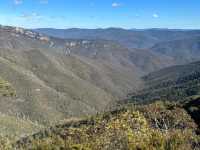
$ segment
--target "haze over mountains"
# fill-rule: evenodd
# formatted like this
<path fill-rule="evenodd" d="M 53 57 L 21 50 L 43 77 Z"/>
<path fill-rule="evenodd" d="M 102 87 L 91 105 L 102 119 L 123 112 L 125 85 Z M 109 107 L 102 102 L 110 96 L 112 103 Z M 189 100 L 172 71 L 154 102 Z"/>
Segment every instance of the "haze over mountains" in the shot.
<path fill-rule="evenodd" d="M 200 150 L 200 18 L 200 0 L 174 0 L 170 1 L 166 0 L 59 0 L 1 0 L 0 7 L 0 150 Z"/>
<path fill-rule="evenodd" d="M 11 84 L 16 91 L 16 96 L 1 98 L 1 112 L 6 114 L 8 110 L 15 115 L 17 113 L 29 116 L 32 120 L 43 121 L 53 121 L 52 118 L 58 120 L 63 119 L 67 116 L 80 116 L 95 113 L 106 108 L 107 105 L 120 97 L 125 96 L 126 91 L 131 91 L 137 88 L 137 86 L 141 84 L 137 73 L 134 73 L 134 68 L 130 67 L 125 67 L 117 63 L 112 63 L 117 58 L 110 56 L 110 60 L 97 59 L 79 55 L 74 53 L 66 54 L 69 50 L 67 49 L 73 47 L 78 47 L 82 50 L 86 50 L 92 47 L 97 47 L 105 51 L 110 47 L 115 47 L 121 49 L 122 47 L 109 42 L 100 41 L 93 42 L 80 40 L 68 41 L 53 38 L 49 38 L 33 32 L 19 28 L 7 27 L 1 27 L 0 34 L 1 56 L 0 60 L 1 70 L 0 75 L 3 79 Z M 124 64 L 128 66 L 132 64 Z"/>
<path fill-rule="evenodd" d="M 200 46 L 200 36 L 195 36 L 193 37 L 188 37 L 181 39 L 179 39 L 171 41 L 162 42 L 154 45 L 151 49 L 153 51 L 167 56 L 171 57 L 176 60 L 176 62 L 180 64 L 185 63 L 191 62 L 194 61 L 198 61 L 200 57 L 200 50 L 199 52 Z"/>
<path fill-rule="evenodd" d="M 149 103 L 158 100 L 180 101 L 184 100 L 184 106 L 181 106 L 181 112 L 195 125 L 198 119 L 194 114 L 199 112 L 199 105 L 194 104 L 193 99 L 191 102 L 187 99 L 193 98 L 200 93 L 199 87 L 200 35 L 200 30 L 174 30 L 162 29 L 140 30 L 128 30 L 112 28 L 108 29 L 85 30 L 79 29 L 60 30 L 50 29 L 44 29 L 30 30 L 17 27 L 4 26 L 0 26 L 0 122 L 1 133 L 5 135 L 9 135 L 13 133 L 19 138 L 22 134 L 25 135 L 34 133 L 50 124 L 56 125 L 62 120 L 79 118 L 115 108 L 116 104 L 123 104 L 129 102 Z M 170 118 L 174 111 L 178 111 L 179 107 L 173 104 L 174 110 L 168 110 L 168 103 L 163 110 L 166 114 L 170 111 Z M 148 105 L 149 109 L 153 109 L 155 105 Z M 172 122 L 176 124 L 177 117 Z M 191 114 L 193 121 L 187 113 Z M 66 129 L 61 127 L 61 132 Z M 191 109 L 195 106 L 195 110 Z M 184 123 L 187 123 L 187 118 Z"/>
<path fill-rule="evenodd" d="M 178 40 L 183 39 L 187 39 L 195 37 L 200 36 L 200 30 L 188 30 L 168 29 L 144 29 L 140 30 L 134 29 L 127 29 L 117 28 L 97 29 L 81 29 L 77 28 L 67 29 L 61 29 L 45 28 L 41 28 L 39 29 L 34 29 L 34 30 L 44 34 L 60 38 L 67 39 L 65 38 L 78 39 L 103 39 L 115 41 L 121 44 L 126 47 L 133 48 L 150 48 L 156 44 L 162 42 Z"/>
<path fill-rule="evenodd" d="M 182 64 L 196 60 L 200 60 L 200 55 L 195 55 L 199 48 L 199 39 L 200 31 L 186 31 L 160 30 L 156 29 L 139 31 L 110 28 L 110 29 L 85 30 L 79 29 L 60 30 L 48 29 L 37 29 L 38 32 L 15 27 L 10 27 L 0 26 L 0 77 L 11 85 L 16 92 L 16 95 L 2 97 L 1 102 L 1 112 L 14 115 L 21 114 L 28 116 L 31 120 L 43 122 L 55 122 L 63 119 L 67 117 L 77 117 L 95 113 L 103 110 L 110 106 L 117 101 L 125 99 L 127 94 L 131 93 L 143 88 L 144 82 L 141 77 L 151 72 L 170 66 L 178 64 Z M 186 37 L 190 40 L 185 41 Z M 173 55 L 169 52 L 173 51 Z"/>
<path fill-rule="evenodd" d="M 80 29 L 76 28 L 72 29 L 48 29 L 36 29 L 34 30 L 47 35 L 63 38 L 78 39 L 78 38 L 85 39 L 104 39 L 114 41 L 119 43 L 125 47 L 129 48 L 133 48 L 146 49 L 159 55 L 163 55 L 174 61 L 173 64 L 181 64 L 199 60 L 199 56 L 200 36 L 200 30 L 189 30 L 167 29 L 156 29 L 130 30 L 118 28 L 98 29 Z"/>

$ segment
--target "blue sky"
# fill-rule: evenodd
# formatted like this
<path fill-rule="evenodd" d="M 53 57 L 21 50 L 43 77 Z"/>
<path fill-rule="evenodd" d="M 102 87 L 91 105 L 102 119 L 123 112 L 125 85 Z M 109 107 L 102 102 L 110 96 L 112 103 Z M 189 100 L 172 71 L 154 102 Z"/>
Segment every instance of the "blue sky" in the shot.
<path fill-rule="evenodd" d="M 0 24 L 5 25 L 19 26 L 27 28 L 54 27 L 52 28 L 70 28 L 74 27 L 87 28 L 103 28 L 112 27 L 135 28 L 169 28 L 196 29 L 200 29 L 200 0 L 0 0 Z"/>

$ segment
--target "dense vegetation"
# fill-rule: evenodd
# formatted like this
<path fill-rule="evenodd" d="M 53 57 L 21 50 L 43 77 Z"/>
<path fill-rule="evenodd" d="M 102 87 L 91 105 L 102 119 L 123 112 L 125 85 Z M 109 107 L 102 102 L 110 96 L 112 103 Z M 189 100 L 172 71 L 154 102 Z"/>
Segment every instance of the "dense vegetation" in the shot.
<path fill-rule="evenodd" d="M 146 83 L 146 88 L 137 93 L 132 95 L 132 97 L 129 101 L 144 102 L 150 102 L 161 99 L 173 101 L 182 101 L 187 99 L 195 95 L 199 95 L 200 93 L 200 62 L 195 62 L 197 63 L 192 63 L 188 65 L 177 66 L 168 68 L 157 72 L 152 73 L 148 75 L 143 78 Z"/>
<path fill-rule="evenodd" d="M 200 76 L 200 62 L 196 62 L 186 65 L 176 66 L 167 68 L 159 71 L 157 72 L 151 73 L 147 76 L 144 77 L 144 81 L 146 82 L 146 88 L 142 90 L 136 94 L 133 94 L 131 98 L 127 100 L 128 102 L 133 103 L 151 103 L 157 100 L 174 101 L 172 102 L 180 103 L 183 108 L 187 111 L 199 126 L 200 126 Z"/>
<path fill-rule="evenodd" d="M 56 149 L 71 150 L 99 150 L 104 149 L 111 150 L 115 149 L 124 150 L 150 150 L 154 149 L 165 150 L 191 150 L 200 148 L 200 138 L 197 134 L 198 127 L 187 113 L 183 107 L 175 103 L 160 101 L 152 104 L 143 106 L 131 105 L 127 105 L 117 110 L 102 114 L 79 121 L 71 121 L 45 130 L 31 136 L 12 143 L 8 140 L 2 140 L 1 148 L 9 150 L 15 147 L 15 148 L 23 150 L 52 150 Z"/>
<path fill-rule="evenodd" d="M 0 77 L 0 97 L 4 97 L 15 96 L 16 94 L 15 90 L 14 89 L 10 83 L 4 80 Z"/>
<path fill-rule="evenodd" d="M 24 150 L 93 150 L 154 150 L 185 150 L 200 149 L 200 76 L 200 62 L 193 63 L 188 65 L 176 66 L 151 73 L 141 80 L 140 76 L 145 73 L 165 67 L 169 65 L 176 64 L 176 56 L 157 54 L 155 50 L 166 50 L 158 45 L 153 47 L 154 51 L 142 49 L 133 49 L 134 45 L 123 46 L 127 41 L 116 40 L 112 41 L 92 39 L 90 40 L 69 40 L 43 36 L 44 35 L 20 28 L 10 27 L 0 27 L 0 76 L 0 150 L 11 150 L 15 149 Z M 137 41 L 137 48 L 144 45 L 142 38 L 150 36 L 150 39 L 145 42 L 148 47 L 158 42 L 165 41 L 177 36 L 181 39 L 187 35 L 194 36 L 200 32 L 187 32 L 188 34 L 180 32 L 162 31 L 146 30 L 144 35 L 139 34 L 133 41 Z M 193 60 L 194 51 L 199 48 L 199 38 L 194 39 L 190 37 L 190 42 L 185 43 L 185 40 L 175 40 L 172 45 L 164 42 L 162 45 L 171 46 L 167 50 L 185 47 L 184 51 L 193 54 L 189 58 L 185 58 L 183 62 Z M 130 91 L 138 91 L 128 99 L 129 104 L 125 104 L 118 106 L 107 112 L 83 119 L 74 119 L 76 117 L 91 115 L 104 110 L 115 104 L 118 99 L 125 96 Z M 126 36 L 129 31 L 123 30 L 119 30 L 120 34 Z M 108 29 L 110 34 L 117 33 L 115 29 Z M 63 121 L 59 124 L 58 122 L 63 119 L 71 117 L 72 119 Z M 139 33 L 134 31 L 129 37 Z M 189 52 L 187 47 L 193 48 Z M 130 43 L 134 42 L 127 38 Z"/>

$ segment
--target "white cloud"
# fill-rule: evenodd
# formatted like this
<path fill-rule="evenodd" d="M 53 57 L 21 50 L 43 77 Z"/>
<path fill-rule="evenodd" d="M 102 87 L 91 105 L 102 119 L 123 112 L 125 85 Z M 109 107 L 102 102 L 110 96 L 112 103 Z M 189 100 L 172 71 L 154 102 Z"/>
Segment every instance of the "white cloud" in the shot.
<path fill-rule="evenodd" d="M 43 18 L 44 17 L 40 15 L 35 12 L 32 13 L 28 14 L 30 13 L 25 13 L 18 17 L 19 19 L 28 20 L 39 20 Z"/>
<path fill-rule="evenodd" d="M 15 5 L 19 5 L 23 3 L 23 0 L 14 0 L 14 3 Z"/>
<path fill-rule="evenodd" d="M 139 14 L 135 14 L 135 17 L 139 17 L 140 15 Z"/>
<path fill-rule="evenodd" d="M 23 3 L 25 1 L 23 0 L 14 0 L 14 4 L 17 5 L 19 5 Z M 40 4 L 48 4 L 49 2 L 49 0 L 38 0 Z"/>
<path fill-rule="evenodd" d="M 151 16 L 154 18 L 159 18 L 159 15 L 156 13 L 155 13 Z"/>
<path fill-rule="evenodd" d="M 114 2 L 113 4 L 112 2 L 112 7 L 115 8 L 120 7 L 122 5 L 120 3 Z"/>
<path fill-rule="evenodd" d="M 47 0 L 40 0 L 40 3 L 43 4 L 48 4 L 49 1 Z"/>

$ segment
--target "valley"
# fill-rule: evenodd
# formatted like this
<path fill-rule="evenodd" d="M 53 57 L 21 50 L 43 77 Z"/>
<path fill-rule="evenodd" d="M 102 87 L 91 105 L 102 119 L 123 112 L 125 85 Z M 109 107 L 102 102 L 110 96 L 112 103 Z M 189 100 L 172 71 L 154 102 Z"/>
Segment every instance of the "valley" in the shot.
<path fill-rule="evenodd" d="M 116 149 L 120 147 L 132 147 L 142 149 L 142 145 L 146 145 L 144 149 L 156 147 L 162 149 L 179 149 L 186 147 L 189 149 L 199 148 L 199 104 L 200 90 L 199 86 L 200 72 L 200 58 L 198 54 L 200 46 L 200 30 L 174 30 L 162 29 L 128 30 L 115 28 L 103 29 L 68 29 L 64 30 L 48 29 L 26 29 L 17 27 L 5 26 L 0 26 L 0 129 L 3 146 L 10 150 L 11 145 L 6 142 L 8 137 L 14 147 L 18 149 L 77 149 L 106 149 L 104 138 L 109 142 L 113 141 L 120 144 L 106 145 L 111 149 Z M 135 132 L 138 132 L 138 137 L 135 136 Z M 179 142 L 178 137 L 182 137 Z M 76 136 L 80 135 L 80 139 Z"/>

